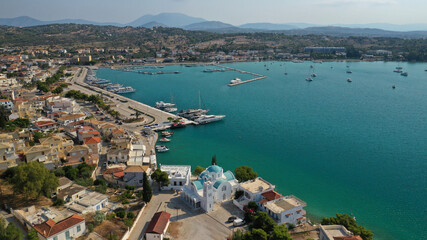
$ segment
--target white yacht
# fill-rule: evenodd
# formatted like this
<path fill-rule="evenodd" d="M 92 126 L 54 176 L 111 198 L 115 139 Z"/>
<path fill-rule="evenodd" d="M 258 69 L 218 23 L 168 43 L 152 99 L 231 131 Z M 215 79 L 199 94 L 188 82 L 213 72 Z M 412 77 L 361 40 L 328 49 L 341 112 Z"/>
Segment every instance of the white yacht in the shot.
<path fill-rule="evenodd" d="M 123 87 L 116 90 L 115 93 L 122 94 L 135 92 L 137 90 L 129 86 L 126 87 Z"/>
<path fill-rule="evenodd" d="M 348 70 L 345 72 L 351 74 L 353 72 L 350 70 Z"/>
<path fill-rule="evenodd" d="M 229 82 L 231 83 L 229 84 L 237 84 L 242 82 L 240 78 L 235 78 Z"/>
<path fill-rule="evenodd" d="M 224 116 L 226 115 L 203 115 L 196 119 L 194 119 L 194 121 L 200 124 L 204 124 L 221 120 L 226 117 Z"/>
<path fill-rule="evenodd" d="M 309 77 L 305 79 L 307 80 L 305 81 L 313 81 L 313 78 Z"/>
<path fill-rule="evenodd" d="M 347 82 L 352 82 L 352 80 L 353 79 L 349 78 L 348 77 Z"/>
<path fill-rule="evenodd" d="M 159 102 L 156 102 L 155 108 L 162 109 L 168 108 L 172 108 L 176 105 L 172 103 L 166 103 L 162 101 Z"/>
<path fill-rule="evenodd" d="M 404 76 L 408 76 L 408 72 L 402 72 L 401 75 Z"/>

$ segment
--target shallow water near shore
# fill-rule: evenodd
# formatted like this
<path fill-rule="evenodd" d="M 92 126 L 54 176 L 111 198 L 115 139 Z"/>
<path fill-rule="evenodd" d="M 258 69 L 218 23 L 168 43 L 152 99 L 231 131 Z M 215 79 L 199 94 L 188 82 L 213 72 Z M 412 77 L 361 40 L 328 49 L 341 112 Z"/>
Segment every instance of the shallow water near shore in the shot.
<path fill-rule="evenodd" d="M 167 143 L 171 151 L 157 155 L 160 164 L 189 164 L 193 167 L 210 165 L 212 155 L 217 154 L 218 164 L 228 171 L 242 165 L 251 166 L 262 177 L 276 185 L 276 190 L 283 195 L 293 194 L 307 202 L 307 215 L 315 221 L 324 216 L 331 216 L 338 212 L 352 214 L 357 217 L 357 222 L 372 230 L 377 240 L 394 239 L 427 239 L 427 75 L 427 64 L 399 63 L 403 70 L 409 72 L 408 78 L 392 72 L 398 64 L 391 62 L 326 62 L 322 64 L 309 62 L 302 63 L 278 62 L 250 62 L 246 63 L 231 63 L 226 66 L 265 75 L 269 78 L 233 87 L 226 86 L 235 76 L 248 81 L 252 76 L 232 71 L 203 73 L 204 66 L 186 67 L 178 65 L 168 66 L 162 69 L 143 69 L 147 71 L 182 72 L 177 74 L 148 75 L 104 69 L 98 69 L 98 77 L 134 87 L 138 92 L 123 95 L 153 106 L 157 100 L 170 101 L 172 95 L 178 109 L 198 107 L 198 92 L 200 91 L 204 104 L 210 109 L 210 114 L 223 114 L 227 116 L 223 121 L 201 126 L 190 126 L 184 129 L 176 130 L 171 142 Z M 304 81 L 314 71 L 318 76 L 311 82 Z M 354 73 L 346 74 L 347 64 Z M 350 76 L 352 83 L 346 82 Z"/>

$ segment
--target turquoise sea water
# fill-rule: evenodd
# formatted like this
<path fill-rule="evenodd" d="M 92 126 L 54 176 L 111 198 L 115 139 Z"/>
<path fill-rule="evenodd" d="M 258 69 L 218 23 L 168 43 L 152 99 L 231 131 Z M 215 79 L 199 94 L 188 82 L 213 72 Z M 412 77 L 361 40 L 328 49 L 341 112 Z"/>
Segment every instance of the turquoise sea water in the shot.
<path fill-rule="evenodd" d="M 152 105 L 157 101 L 170 101 L 171 93 L 179 109 L 198 106 L 198 91 L 211 114 L 226 114 L 224 121 L 202 126 L 192 126 L 175 131 L 172 142 L 166 143 L 172 151 L 157 156 L 161 164 L 187 164 L 205 166 L 210 165 L 212 155 L 217 154 L 218 164 L 228 171 L 242 165 L 250 165 L 262 177 L 276 185 L 277 191 L 284 195 L 293 194 L 307 202 L 307 215 L 315 221 L 324 216 L 331 216 L 338 212 L 352 214 L 357 217 L 357 222 L 372 230 L 377 240 L 394 239 L 427 239 L 427 79 L 426 64 L 400 63 L 409 76 L 405 77 L 393 72 L 398 63 L 370 62 L 340 62 L 310 63 L 258 62 L 254 63 L 234 63 L 225 65 L 266 75 L 266 79 L 230 88 L 226 84 L 235 77 L 245 80 L 252 76 L 230 71 L 209 73 L 200 72 L 207 67 L 168 66 L 163 69 L 145 71 L 181 71 L 181 74 L 147 75 L 115 71 L 108 69 L 98 69 L 98 76 L 136 88 L 137 92 L 125 96 Z M 314 65 L 314 69 L 318 76 L 313 82 L 304 81 L 311 73 L 310 65 Z M 346 74 L 346 65 L 350 66 L 353 74 Z M 349 76 L 353 79 L 352 84 L 346 81 Z M 268 72 L 264 64 L 270 68 Z"/>

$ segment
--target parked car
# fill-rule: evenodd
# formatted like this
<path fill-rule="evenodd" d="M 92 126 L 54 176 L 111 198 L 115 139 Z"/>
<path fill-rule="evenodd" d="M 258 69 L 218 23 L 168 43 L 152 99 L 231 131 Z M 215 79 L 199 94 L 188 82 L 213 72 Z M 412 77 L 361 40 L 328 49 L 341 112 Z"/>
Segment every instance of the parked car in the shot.
<path fill-rule="evenodd" d="M 229 217 L 227 222 L 230 223 L 237 219 L 237 217 L 236 216 L 232 216 L 230 217 Z"/>
<path fill-rule="evenodd" d="M 245 224 L 245 221 L 239 218 L 236 218 L 233 222 L 233 226 L 238 227 L 236 226 L 241 226 Z"/>

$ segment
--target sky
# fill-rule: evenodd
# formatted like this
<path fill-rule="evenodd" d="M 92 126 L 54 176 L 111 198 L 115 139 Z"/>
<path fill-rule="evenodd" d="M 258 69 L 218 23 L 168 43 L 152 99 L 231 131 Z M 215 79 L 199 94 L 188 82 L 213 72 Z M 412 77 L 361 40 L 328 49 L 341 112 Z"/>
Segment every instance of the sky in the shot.
<path fill-rule="evenodd" d="M 146 14 L 156 14 L 164 12 L 176 12 L 206 19 L 220 21 L 236 25 L 256 22 L 289 23 L 338 24 L 351 24 L 384 23 L 400 24 L 427 23 L 427 15 L 425 11 L 427 4 L 427 0 L 0 0 L 0 18 L 8 18 L 20 16 L 29 16 L 41 20 L 54 20 L 70 18 L 75 19 L 82 19 L 100 22 L 109 22 L 128 23 Z"/>

